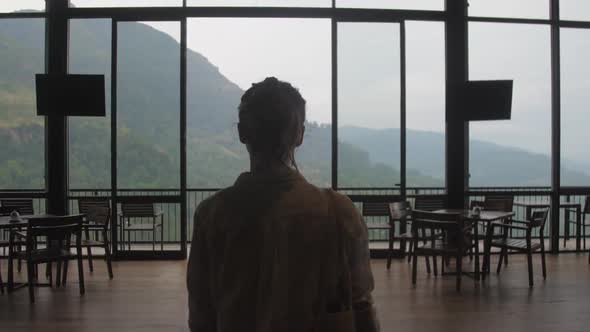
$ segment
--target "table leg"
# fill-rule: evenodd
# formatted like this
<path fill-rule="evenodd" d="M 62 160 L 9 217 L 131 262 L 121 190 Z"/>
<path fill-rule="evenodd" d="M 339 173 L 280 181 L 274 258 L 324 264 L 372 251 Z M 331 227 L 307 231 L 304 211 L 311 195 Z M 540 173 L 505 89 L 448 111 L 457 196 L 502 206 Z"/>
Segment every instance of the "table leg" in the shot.
<path fill-rule="evenodd" d="M 400 221 L 400 235 L 402 234 L 406 234 L 407 230 L 407 223 L 406 218 L 402 218 Z M 400 239 L 400 244 L 401 258 L 406 257 L 406 243 L 405 239 Z M 392 230 L 393 232 L 393 227 Z"/>
<path fill-rule="evenodd" d="M 13 269 L 12 248 L 9 248 L 8 267 L 7 287 L 7 292 L 11 292 L 12 291 L 14 287 L 13 274 L 14 273 Z"/>
<path fill-rule="evenodd" d="M 479 255 L 479 233 L 478 229 L 480 225 L 476 222 L 474 229 L 475 243 L 475 279 L 478 283 L 480 280 L 480 269 L 479 262 L 480 264 Z"/>
<path fill-rule="evenodd" d="M 580 251 L 581 247 L 581 205 L 578 205 L 576 208 L 576 251 Z"/>
<path fill-rule="evenodd" d="M 120 234 L 121 234 L 120 237 L 121 241 L 120 242 L 120 250 L 123 251 L 125 250 L 125 238 L 124 221 L 125 223 L 123 216 L 122 216 L 118 219 L 120 220 L 120 224 L 119 226 L 121 231 Z"/>
<path fill-rule="evenodd" d="M 482 275 L 481 277 L 482 281 L 485 281 L 486 276 L 489 272 L 490 268 L 490 261 L 489 263 L 490 258 L 489 235 L 492 225 L 492 223 L 488 222 L 485 229 L 486 232 L 484 240 L 484 257 L 481 271 Z"/>
<path fill-rule="evenodd" d="M 566 209 L 564 212 L 564 244 L 563 242 L 564 249 L 567 245 L 567 241 L 569 240 L 570 228 L 570 221 L 569 223 L 570 212 Z"/>

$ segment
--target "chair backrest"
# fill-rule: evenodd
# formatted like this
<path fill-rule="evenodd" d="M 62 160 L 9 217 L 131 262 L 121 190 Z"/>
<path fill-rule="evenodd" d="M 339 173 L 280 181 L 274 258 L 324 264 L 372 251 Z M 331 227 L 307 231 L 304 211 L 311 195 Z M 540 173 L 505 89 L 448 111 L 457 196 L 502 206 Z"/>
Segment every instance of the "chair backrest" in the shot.
<path fill-rule="evenodd" d="M 0 201 L 1 206 L 2 205 L 3 209 L 9 212 L 16 211 L 21 215 L 34 215 L 33 199 L 4 199 Z"/>
<path fill-rule="evenodd" d="M 362 202 L 362 217 L 380 217 L 385 216 L 390 217 L 390 202 L 383 201 L 385 202 Z"/>
<path fill-rule="evenodd" d="M 76 235 L 78 240 L 80 239 L 81 227 L 83 219 L 82 213 L 77 215 L 58 216 L 52 217 L 34 218 L 28 219 L 27 236 L 27 247 L 32 247 L 37 237 L 47 237 L 48 240 L 52 241 L 69 243 L 72 235 Z"/>
<path fill-rule="evenodd" d="M 12 212 L 9 208 L 5 207 L 4 207 L 0 205 L 0 216 L 6 216 L 10 215 L 11 211 Z"/>
<path fill-rule="evenodd" d="M 436 196 L 416 196 L 414 204 L 414 209 L 424 211 L 433 211 L 447 208 L 446 197 L 438 195 Z"/>
<path fill-rule="evenodd" d="M 412 232 L 416 234 L 418 229 L 437 229 L 452 232 L 460 232 L 463 227 L 463 222 L 460 214 L 456 213 L 443 213 L 418 210 L 412 210 Z"/>
<path fill-rule="evenodd" d="M 108 229 L 111 217 L 111 212 L 110 207 L 96 206 L 89 206 L 86 215 L 86 219 L 91 222 L 95 225 L 102 225 L 106 229 Z"/>
<path fill-rule="evenodd" d="M 98 207 L 109 208 L 110 210 L 110 204 L 108 199 L 107 198 L 97 197 L 86 197 L 84 198 L 79 198 L 78 201 L 78 205 L 79 213 L 82 214 L 88 214 L 89 212 L 89 208 L 94 207 Z"/>
<path fill-rule="evenodd" d="M 470 207 L 469 205 L 470 210 L 471 210 L 476 207 L 484 208 L 484 202 L 482 201 L 477 200 L 473 200 L 471 201 L 470 202 Z"/>
<path fill-rule="evenodd" d="M 406 201 L 403 201 L 399 202 L 395 202 L 390 204 L 389 207 L 390 216 L 392 220 L 399 220 L 408 217 L 411 213 L 412 209 L 410 203 Z"/>
<path fill-rule="evenodd" d="M 122 203 L 121 205 L 122 215 L 125 217 L 151 217 L 155 215 L 155 211 L 153 203 Z"/>
<path fill-rule="evenodd" d="M 542 231 L 544 229 L 549 212 L 549 208 L 543 208 L 545 209 L 538 210 L 534 210 L 529 220 L 530 226 L 533 227 L 540 227 Z"/>
<path fill-rule="evenodd" d="M 585 198 L 585 202 L 583 210 L 583 213 L 586 214 L 590 213 L 590 196 L 586 196 Z"/>
<path fill-rule="evenodd" d="M 513 212 L 514 198 L 513 196 L 486 196 L 483 206 L 484 210 L 491 210 L 507 212 Z"/>

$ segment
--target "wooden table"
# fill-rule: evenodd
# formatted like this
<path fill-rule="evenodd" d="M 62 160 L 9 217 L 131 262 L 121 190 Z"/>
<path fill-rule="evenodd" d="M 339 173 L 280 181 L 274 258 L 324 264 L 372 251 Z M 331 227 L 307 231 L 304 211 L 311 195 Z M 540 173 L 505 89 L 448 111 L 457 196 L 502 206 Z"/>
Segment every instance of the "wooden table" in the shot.
<path fill-rule="evenodd" d="M 460 209 L 441 209 L 434 212 L 447 213 L 452 213 L 459 214 L 462 218 L 465 221 L 473 223 L 485 223 L 488 227 L 490 223 L 502 220 L 513 216 L 516 214 L 514 212 L 510 212 L 486 210 L 481 211 L 479 214 L 473 214 L 472 210 Z M 475 266 L 474 277 L 478 282 L 481 278 L 480 273 L 479 250 L 479 231 L 477 225 L 475 225 L 473 234 L 476 244 L 474 250 L 475 262 Z"/>
<path fill-rule="evenodd" d="M 23 215 L 19 217 L 19 221 L 11 221 L 11 217 L 9 216 L 0 216 L 0 229 L 9 229 L 26 227 L 28 224 L 28 220 L 32 218 L 40 218 L 55 217 L 55 215 L 49 214 L 37 214 L 33 215 Z"/>
<path fill-rule="evenodd" d="M 581 219 L 582 207 L 580 203 L 570 202 L 560 202 L 559 208 L 564 209 L 576 209 L 576 249 L 578 252 L 581 248 Z M 519 206 L 525 208 L 525 220 L 529 220 L 532 214 L 532 210 L 537 209 L 546 208 L 550 208 L 551 204 L 548 199 L 538 200 L 539 201 L 529 202 L 521 201 L 517 200 L 514 202 L 514 206 Z M 564 232 L 567 239 L 569 232 L 569 223 L 566 216 L 566 219 L 564 225 Z M 552 234 L 559 236 L 559 228 L 554 230 L 552 226 L 551 230 Z M 551 247 L 551 251 L 556 250 L 558 249 Z M 550 236 L 552 239 L 553 235 Z"/>

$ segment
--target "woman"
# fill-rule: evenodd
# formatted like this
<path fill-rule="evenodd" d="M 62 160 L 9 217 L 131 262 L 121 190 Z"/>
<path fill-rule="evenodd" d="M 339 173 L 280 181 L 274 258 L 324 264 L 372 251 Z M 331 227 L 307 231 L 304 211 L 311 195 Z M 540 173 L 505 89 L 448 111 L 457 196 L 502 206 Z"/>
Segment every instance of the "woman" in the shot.
<path fill-rule="evenodd" d="M 345 321 L 346 312 L 357 318 L 348 321 L 356 331 L 374 331 L 378 329 L 372 303 L 373 279 L 370 266 L 366 228 L 352 202 L 346 197 L 331 190 L 320 189 L 308 183 L 298 171 L 294 156 L 295 149 L 303 143 L 305 116 L 305 101 L 297 90 L 288 83 L 271 77 L 252 86 L 241 98 L 238 129 L 240 141 L 245 144 L 250 155 L 250 171 L 240 175 L 234 185 L 219 192 L 200 204 L 195 215 L 195 226 L 188 267 L 187 278 L 189 297 L 189 325 L 192 331 L 257 331 L 309 331 L 330 329 L 330 320 Z"/>

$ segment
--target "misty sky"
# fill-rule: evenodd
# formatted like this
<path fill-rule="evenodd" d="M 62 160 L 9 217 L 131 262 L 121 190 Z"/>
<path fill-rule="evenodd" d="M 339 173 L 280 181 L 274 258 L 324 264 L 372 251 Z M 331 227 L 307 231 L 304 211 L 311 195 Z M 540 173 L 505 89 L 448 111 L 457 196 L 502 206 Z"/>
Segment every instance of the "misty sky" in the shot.
<path fill-rule="evenodd" d="M 328 124 L 331 114 L 331 78 L 330 21 L 318 19 L 252 19 L 196 18 L 188 22 L 188 47 L 204 55 L 229 79 L 245 89 L 252 83 L 271 75 L 290 81 L 299 88 L 308 102 L 308 119 Z M 544 154 L 550 154 L 550 30 L 544 25 L 469 23 L 470 79 L 514 79 L 513 120 L 471 124 L 471 137 Z M 338 37 L 339 67 L 339 124 L 379 128 L 399 127 L 399 24 L 340 23 Z M 444 127 L 444 24 L 436 22 L 407 22 L 407 128 L 443 132 Z M 590 162 L 583 142 L 590 141 L 585 108 L 590 74 L 590 67 L 584 62 L 590 55 L 590 30 L 563 29 L 562 34 L 562 122 L 563 156 L 570 159 Z M 539 18 L 549 18 L 549 0 L 470 0 L 470 15 Z M 444 0 L 338 0 L 341 7 L 361 7 L 420 9 L 443 9 Z M 330 6 L 330 0 L 189 0 L 189 5 L 300 6 Z M 182 0 L 74 0 L 75 6 L 179 6 Z M 568 19 L 590 19 L 590 0 L 561 0 L 562 17 Z M 0 1 L 0 12 L 22 9 L 43 9 L 43 0 L 20 0 L 16 1 Z M 179 23 L 148 23 L 178 40 L 180 33 Z"/>

